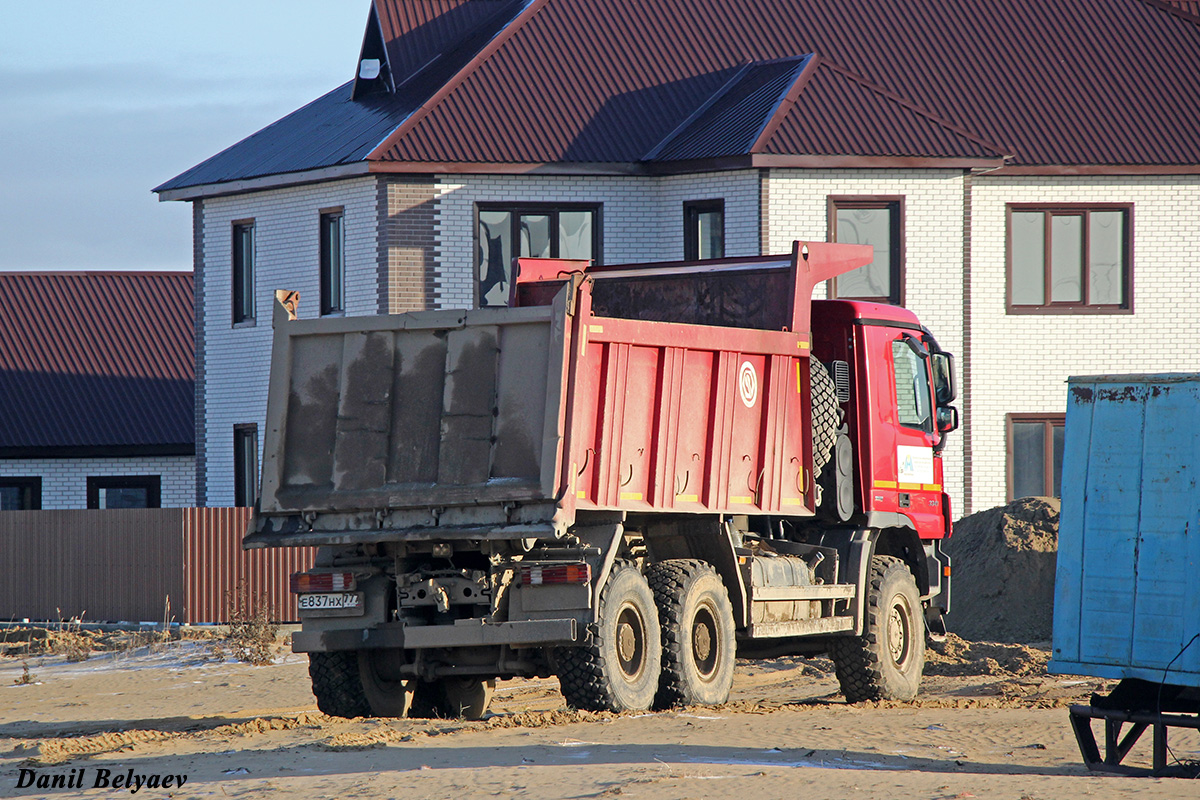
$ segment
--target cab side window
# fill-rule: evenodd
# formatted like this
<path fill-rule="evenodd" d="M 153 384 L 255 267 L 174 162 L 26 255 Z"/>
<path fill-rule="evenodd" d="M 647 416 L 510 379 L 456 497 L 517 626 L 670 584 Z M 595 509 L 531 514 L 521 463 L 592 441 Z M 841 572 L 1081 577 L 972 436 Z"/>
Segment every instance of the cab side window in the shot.
<path fill-rule="evenodd" d="M 901 425 L 917 428 L 927 432 L 933 432 L 932 420 L 931 397 L 928 375 L 923 359 L 915 353 L 903 339 L 892 341 L 892 355 L 899 420 Z"/>

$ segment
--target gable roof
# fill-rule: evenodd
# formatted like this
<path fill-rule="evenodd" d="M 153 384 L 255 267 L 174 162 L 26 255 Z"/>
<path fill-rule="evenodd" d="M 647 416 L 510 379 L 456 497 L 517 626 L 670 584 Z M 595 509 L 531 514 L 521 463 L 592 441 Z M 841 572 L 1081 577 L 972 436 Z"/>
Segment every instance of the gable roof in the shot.
<path fill-rule="evenodd" d="M 379 56 L 384 72 L 377 80 L 358 79 L 156 189 L 180 197 L 182 188 L 320 168 L 366 171 L 524 171 L 536 168 L 622 172 L 671 171 L 670 163 L 706 150 L 701 139 L 764 164 L 845 164 L 850 157 L 898 164 L 924 158 L 945 166 L 1009 165 L 1019 168 L 1077 171 L 1081 168 L 1191 171 L 1200 165 L 1200 43 L 1200 19 L 1189 14 L 1191 0 L 997 0 L 967 5 L 958 0 L 864 0 L 850 5 L 838 0 L 646 0 L 632 5 L 625 0 L 374 0 L 360 57 Z M 773 140 L 733 146 L 771 115 L 778 129 Z M 807 80 L 788 70 L 813 53 L 819 55 Z M 771 106 L 791 74 L 794 98 Z"/>
<path fill-rule="evenodd" d="M 747 65 L 689 120 L 646 157 L 646 161 L 685 161 L 749 155 L 810 156 L 829 166 L 838 155 L 868 165 L 872 158 L 894 163 L 894 158 L 934 158 L 992 159 L 1003 151 L 973 134 L 814 54 L 797 59 L 784 59 Z"/>
<path fill-rule="evenodd" d="M 0 273 L 0 409 L 0 457 L 162 455 L 194 453 L 194 366 L 192 273 L 81 272 L 77 273 Z"/>

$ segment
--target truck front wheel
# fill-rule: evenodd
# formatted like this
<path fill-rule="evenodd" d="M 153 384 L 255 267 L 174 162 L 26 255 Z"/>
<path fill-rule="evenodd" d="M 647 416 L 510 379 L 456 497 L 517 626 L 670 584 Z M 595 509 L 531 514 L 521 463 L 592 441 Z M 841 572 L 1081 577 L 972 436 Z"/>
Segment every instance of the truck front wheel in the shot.
<path fill-rule="evenodd" d="M 309 671 L 314 695 L 319 709 L 327 715 L 348 718 L 372 716 L 372 710 L 365 695 L 361 680 L 357 653 L 353 651 L 336 651 L 332 652 L 313 652 L 309 654 Z"/>
<path fill-rule="evenodd" d="M 850 703 L 879 699 L 909 701 L 917 696 L 925 659 L 925 634 L 918 590 L 912 574 L 902 560 L 890 556 L 873 556 L 868 577 L 866 610 L 863 635 L 835 639 L 830 651 L 843 694 Z"/>
<path fill-rule="evenodd" d="M 598 611 L 598 621 L 592 628 L 589 641 L 580 646 L 560 649 L 557 654 L 558 674 L 563 695 L 569 705 L 576 708 L 599 711 L 645 710 L 650 708 L 658 688 L 661 664 L 661 644 L 658 615 L 651 590 L 642 574 L 630 564 L 615 565 L 601 594 Z"/>
<path fill-rule="evenodd" d="M 662 672 L 654 707 L 661 708 L 679 705 L 717 705 L 727 701 L 732 687 L 736 646 L 732 608 L 726 588 L 714 569 L 704 561 L 677 559 L 652 564 L 647 571 L 647 579 L 653 591 L 661 624 L 662 646 Z"/>

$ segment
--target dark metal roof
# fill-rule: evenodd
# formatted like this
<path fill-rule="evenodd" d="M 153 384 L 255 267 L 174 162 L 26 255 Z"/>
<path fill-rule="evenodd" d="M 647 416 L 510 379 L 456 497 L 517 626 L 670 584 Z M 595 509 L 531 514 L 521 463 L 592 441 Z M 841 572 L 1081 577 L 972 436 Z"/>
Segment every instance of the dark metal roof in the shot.
<path fill-rule="evenodd" d="M 822 155 L 979 157 L 991 142 L 1018 167 L 1196 168 L 1200 161 L 1200 18 L 1192 15 L 1194 0 L 994 0 L 980 4 L 953 0 L 753 0 L 422 0 L 375 0 L 363 52 L 374 42 L 388 63 L 396 91 L 351 98 L 349 84 L 158 188 L 171 189 L 361 162 L 375 170 L 425 171 L 568 163 L 608 165 L 618 171 L 644 168 L 647 153 L 659 163 L 673 154 L 744 153 L 747 133 L 762 123 L 775 87 L 718 96 L 740 69 L 743 81 L 783 80 L 781 64 L 815 52 L 842 72 L 819 72 L 814 86 L 797 94 L 797 108 L 808 115 L 804 122 L 781 120 L 773 142 L 758 142 L 776 157 Z"/>
<path fill-rule="evenodd" d="M 385 43 L 388 62 L 396 85 L 401 85 L 422 71 L 429 70 L 440 61 L 454 61 L 449 57 L 465 44 L 476 38 L 490 39 L 522 9 L 529 4 L 529 0 L 424 0 L 424 2 L 379 3 L 374 6 L 379 18 L 381 35 Z M 481 47 L 476 46 L 472 55 Z"/>
<path fill-rule="evenodd" d="M 779 110 L 778 126 L 755 152 L 780 155 L 802 153 L 831 156 L 857 156 L 937 159 L 941 158 L 986 159 L 1005 154 L 1001 146 L 988 143 L 972 133 L 820 57 L 814 57 L 814 63 L 807 69 L 788 104 Z"/>
<path fill-rule="evenodd" d="M 227 149 L 155 188 L 156 192 L 198 185 L 225 182 L 362 162 L 420 103 L 390 94 L 374 94 L 355 101 L 350 100 L 353 85 L 351 81 Z"/>
<path fill-rule="evenodd" d="M 381 37 L 395 90 L 386 92 L 361 92 L 355 95 L 355 80 L 347 83 L 196 166 L 155 188 L 155 192 L 362 163 L 377 147 L 477 55 L 513 17 L 528 6 L 531 0 L 424 0 L 419 3 L 378 3 L 373 6 L 362 53 L 369 54 L 370 39 Z"/>
<path fill-rule="evenodd" d="M 1200 0 L 1160 0 L 1165 4 L 1175 9 L 1191 15 L 1200 18 Z"/>
<path fill-rule="evenodd" d="M 743 155 L 751 152 L 812 57 L 802 57 L 747 64 L 703 106 L 676 131 L 644 158 L 648 160 L 689 160 Z"/>
<path fill-rule="evenodd" d="M 685 117 L 710 98 L 693 92 L 704 80 L 745 62 L 817 53 L 912 104 L 1002 147 L 1018 165 L 1126 164 L 1135 165 L 1200 164 L 1200 69 L 1200 27 L 1151 0 L 998 0 L 968 5 L 958 0 L 865 0 L 850 5 L 839 0 L 766 0 L 732 5 L 725 0 L 645 0 L 632 6 L 623 0 L 552 0 L 508 39 L 504 47 L 452 91 L 381 158 L 400 161 L 629 162 L 648 151 L 645 140 L 679 124 L 678 104 L 688 106 Z M 890 118 L 864 116 L 865 135 L 886 134 Z M 487 119 L 487 126 L 463 126 L 467 119 Z"/>
<path fill-rule="evenodd" d="M 997 146 L 984 142 L 973 134 L 815 55 L 747 65 L 646 159 L 656 161 L 714 159 L 760 154 L 789 155 L 921 158 L 994 159 L 1003 154 Z"/>
<path fill-rule="evenodd" d="M 0 273 L 0 409 L 0 456 L 163 454 L 194 453 L 194 393 L 193 292 L 192 273 L 83 272 L 79 273 Z"/>

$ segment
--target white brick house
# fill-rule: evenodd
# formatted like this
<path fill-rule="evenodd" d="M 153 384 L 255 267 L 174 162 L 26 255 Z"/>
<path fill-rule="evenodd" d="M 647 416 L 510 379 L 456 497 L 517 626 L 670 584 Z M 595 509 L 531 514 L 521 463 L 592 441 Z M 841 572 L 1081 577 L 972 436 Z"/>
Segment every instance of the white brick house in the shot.
<path fill-rule="evenodd" d="M 863 210 L 888 229 L 895 273 L 888 293 L 911 308 L 957 358 L 963 424 L 946 451 L 947 485 L 958 514 L 996 505 L 1032 486 L 1052 490 L 1067 375 L 1094 372 L 1195 370 L 1200 340 L 1187 323 L 1200 308 L 1200 141 L 1177 132 L 1200 107 L 1180 75 L 1200 73 L 1200 20 L 1157 0 L 1070 0 L 1068 13 L 1055 14 L 1031 0 L 998 1 L 984 19 L 947 0 L 956 11 L 904 23 L 929 40 L 955 42 L 933 55 L 898 38 L 890 4 L 865 4 L 853 18 L 819 0 L 758 0 L 723 27 L 704 24 L 723 15 L 721 0 L 692 2 L 683 21 L 673 0 L 661 0 L 638 25 L 657 34 L 647 41 L 626 27 L 618 0 L 535 0 L 524 2 L 374 0 L 355 80 L 158 188 L 161 199 L 194 202 L 197 318 L 197 503 L 224 506 L 246 497 L 247 447 L 264 423 L 273 290 L 298 289 L 302 318 L 322 314 L 334 271 L 345 291 L 334 313 L 367 314 L 472 306 L 482 302 L 492 219 L 528 223 L 526 250 L 567 238 L 565 222 L 542 243 L 533 227 L 584 215 L 592 235 L 587 255 L 607 263 L 684 259 L 698 234 L 687 211 L 719 210 L 723 256 L 787 252 L 795 239 L 834 239 L 843 215 Z M 1094 28 L 1120 30 L 1130 47 L 1165 59 L 1159 74 L 1103 71 L 1111 55 L 1106 43 L 1069 37 L 1074 71 L 1063 72 L 1064 27 L 1085 14 Z M 1042 234 L 1038 276 L 1030 278 L 1025 239 L 1014 242 L 1011 214 L 1026 224 L 1062 224 L 1066 233 Z M 984 73 L 979 48 L 1000 58 L 1018 34 L 1028 52 L 1020 68 Z M 253 278 L 247 321 L 234 322 L 235 285 L 249 262 Z M 341 261 L 321 249 L 326 218 L 340 218 Z M 1128 120 L 1117 130 L 1091 99 L 1101 95 Z M 532 52 L 562 52 L 570 44 L 552 76 Z M 688 24 L 700 25 L 714 49 L 697 53 Z M 251 228 L 251 259 L 240 261 L 233 242 Z M 450 14 L 471 19 L 470 34 L 438 24 Z M 1126 227 L 1109 240 L 1094 232 L 1115 219 Z M 805 18 L 804 30 L 779 30 L 778 19 Z M 1031 22 L 1019 34 L 995 23 L 1010 18 Z M 1121 288 L 1100 289 L 1099 275 L 1121 275 Z M 569 38 L 582 22 L 606 36 Z M 1117 261 L 1100 269 L 1105 246 Z M 637 75 L 616 67 L 637 63 Z"/>

